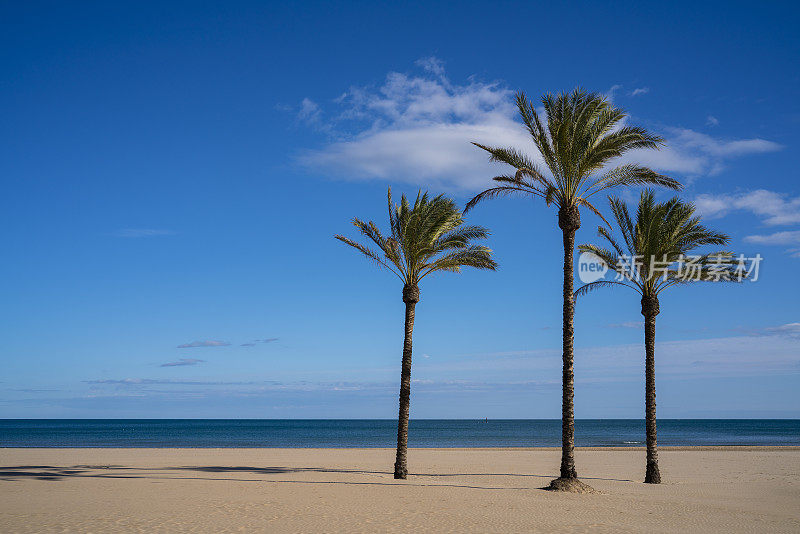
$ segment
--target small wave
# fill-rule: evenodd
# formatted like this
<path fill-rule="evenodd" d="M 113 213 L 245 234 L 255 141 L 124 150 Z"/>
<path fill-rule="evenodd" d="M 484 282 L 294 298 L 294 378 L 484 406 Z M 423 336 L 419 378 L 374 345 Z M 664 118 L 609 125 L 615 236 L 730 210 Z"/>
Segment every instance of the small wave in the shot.
<path fill-rule="evenodd" d="M 640 441 L 623 441 L 624 444 L 638 444 L 643 443 Z"/>

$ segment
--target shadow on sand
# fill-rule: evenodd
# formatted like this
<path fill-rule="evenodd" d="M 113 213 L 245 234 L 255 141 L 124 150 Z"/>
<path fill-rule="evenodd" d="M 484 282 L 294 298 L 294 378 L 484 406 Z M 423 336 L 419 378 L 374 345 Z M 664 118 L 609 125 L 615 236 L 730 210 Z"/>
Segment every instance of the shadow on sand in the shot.
<path fill-rule="evenodd" d="M 143 468 L 114 465 L 77 465 L 65 467 L 45 465 L 0 466 L 0 481 L 29 480 L 56 481 L 68 478 L 154 479 L 165 480 L 197 480 L 310 484 L 381 485 L 408 485 L 500 490 L 515 489 L 543 489 L 530 487 L 511 487 L 503 486 L 495 487 L 464 484 L 432 484 L 424 483 L 425 478 L 458 477 L 530 477 L 550 480 L 554 475 L 510 473 L 419 473 L 411 474 L 409 481 L 389 481 L 385 482 L 341 480 L 318 481 L 302 480 L 284 480 L 272 478 L 215 478 L 198 476 L 203 473 L 258 475 L 276 475 L 298 473 L 320 473 L 392 476 L 391 471 L 377 471 L 312 467 L 266 467 L 244 466 L 187 466 Z M 588 480 L 601 480 L 623 482 L 633 482 L 632 480 L 594 477 L 581 477 Z"/>

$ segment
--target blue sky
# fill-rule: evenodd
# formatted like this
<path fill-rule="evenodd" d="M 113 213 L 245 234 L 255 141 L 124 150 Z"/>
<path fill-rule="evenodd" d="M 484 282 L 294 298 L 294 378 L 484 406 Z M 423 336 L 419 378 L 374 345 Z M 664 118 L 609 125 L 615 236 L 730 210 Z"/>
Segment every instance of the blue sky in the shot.
<path fill-rule="evenodd" d="M 604 94 L 631 113 L 630 120 L 666 137 L 665 149 L 632 157 L 682 181 L 711 226 L 731 234 L 733 251 L 764 256 L 758 283 L 674 288 L 662 298 L 656 357 L 659 417 L 800 417 L 800 362 L 797 270 L 800 266 L 800 197 L 796 160 L 800 139 L 798 7 L 791 4 L 714 3 L 628 4 L 479 3 L 379 5 L 375 3 L 22 3 L 0 6 L 0 174 L 3 184 L 0 236 L 1 417 L 395 417 L 403 318 L 401 286 L 331 237 L 349 231 L 353 215 L 384 224 L 386 187 L 411 194 L 421 187 L 466 201 L 497 173 L 470 140 L 532 149 L 514 115 L 510 97 L 519 89 L 534 97 L 579 86 Z M 558 418 L 560 414 L 560 238 L 554 210 L 532 200 L 510 199 L 486 203 L 470 213 L 470 221 L 490 227 L 499 270 L 426 278 L 417 312 L 412 417 Z M 607 291 L 580 300 L 576 317 L 576 417 L 641 417 L 643 410 L 643 352 L 640 308 L 634 293 Z M 578 242 L 594 241 L 597 218 L 585 214 Z"/>

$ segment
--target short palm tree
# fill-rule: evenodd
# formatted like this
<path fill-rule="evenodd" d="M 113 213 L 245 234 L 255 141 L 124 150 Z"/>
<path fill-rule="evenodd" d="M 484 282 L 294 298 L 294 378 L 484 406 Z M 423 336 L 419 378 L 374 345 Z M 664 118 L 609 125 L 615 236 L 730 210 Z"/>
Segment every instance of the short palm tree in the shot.
<path fill-rule="evenodd" d="M 407 479 L 407 445 L 411 386 L 412 340 L 416 305 L 420 299 L 419 283 L 424 277 L 439 271 L 460 272 L 461 267 L 495 270 L 497 265 L 491 256 L 491 250 L 485 246 L 473 244 L 473 240 L 484 239 L 489 235 L 488 230 L 480 226 L 466 225 L 461 211 L 453 200 L 440 195 L 430 199 L 427 193 L 418 194 L 413 206 L 403 194 L 399 205 L 393 204 L 390 188 L 388 194 L 389 216 L 389 234 L 385 237 L 373 222 L 365 222 L 356 218 L 352 222 L 360 232 L 377 246 L 378 251 L 338 234 L 336 238 L 355 248 L 380 266 L 394 273 L 403 282 L 402 299 L 405 304 L 405 323 L 400 392 L 396 460 L 394 468 L 394 479 Z"/>
<path fill-rule="evenodd" d="M 603 218 L 590 201 L 592 196 L 615 187 L 653 184 L 679 189 L 679 183 L 648 168 L 629 163 L 608 168 L 614 159 L 633 149 L 654 149 L 662 143 L 662 139 L 640 127 L 620 125 L 627 113 L 611 105 L 603 96 L 576 89 L 570 94 L 544 95 L 542 101 L 547 121 L 543 124 L 535 108 L 522 92 L 516 95 L 516 103 L 521 118 L 542 158 L 549 173 L 545 174 L 528 156 L 513 148 L 496 148 L 473 143 L 490 154 L 490 160 L 511 165 L 514 173 L 493 178 L 497 185 L 478 194 L 465 206 L 467 211 L 483 200 L 511 194 L 538 197 L 558 208 L 558 223 L 563 235 L 563 336 L 562 415 L 562 457 L 559 478 L 550 486 L 554 489 L 570 489 L 570 481 L 577 478 L 574 459 L 574 403 L 573 344 L 574 330 L 573 259 L 575 234 L 580 225 L 580 208 L 584 207 Z"/>
<path fill-rule="evenodd" d="M 580 295 L 602 286 L 620 285 L 632 288 L 641 295 L 641 311 L 645 321 L 645 400 L 647 459 L 645 483 L 661 483 L 657 451 L 654 351 L 656 318 L 660 311 L 658 294 L 674 285 L 692 281 L 731 280 L 732 263 L 728 251 L 702 255 L 692 255 L 696 248 L 708 245 L 726 245 L 729 239 L 727 235 L 710 230 L 702 225 L 693 205 L 683 202 L 676 197 L 662 203 L 655 202 L 653 192 L 647 189 L 641 195 L 635 221 L 631 217 L 625 204 L 615 197 L 609 199 L 611 210 L 624 242 L 623 248 L 604 227 L 598 227 L 598 234 L 606 240 L 612 250 L 589 244 L 578 245 L 579 251 L 591 253 L 617 274 L 616 280 L 600 280 L 582 286 L 576 293 Z"/>

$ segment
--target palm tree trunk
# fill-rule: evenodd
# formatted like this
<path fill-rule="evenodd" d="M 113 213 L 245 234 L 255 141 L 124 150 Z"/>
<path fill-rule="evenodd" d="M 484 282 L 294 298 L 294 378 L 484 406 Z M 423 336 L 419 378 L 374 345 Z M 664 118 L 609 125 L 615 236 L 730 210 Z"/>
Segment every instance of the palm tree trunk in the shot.
<path fill-rule="evenodd" d="M 645 483 L 661 484 L 661 478 L 658 463 L 656 417 L 655 369 L 654 361 L 656 317 L 660 311 L 658 298 L 654 296 L 643 296 L 641 301 L 642 307 L 642 313 L 645 319 L 645 340 L 646 358 L 645 367 L 646 431 L 647 459 Z"/>
<path fill-rule="evenodd" d="M 405 285 L 403 289 L 403 300 L 405 304 L 405 321 L 403 355 L 402 359 L 401 382 L 399 398 L 399 408 L 396 459 L 394 469 L 394 479 L 407 479 L 407 450 L 410 404 L 412 353 L 412 339 L 416 304 L 419 300 L 419 290 L 417 285 Z"/>
<path fill-rule="evenodd" d="M 562 342 L 563 353 L 562 390 L 562 456 L 560 470 L 560 478 L 569 479 L 577 478 L 574 457 L 574 341 L 574 268 L 573 259 L 575 239 L 575 234 L 580 225 L 580 215 L 576 206 L 559 209 L 559 226 L 562 230 L 564 254 L 563 273 L 563 319 Z"/>

